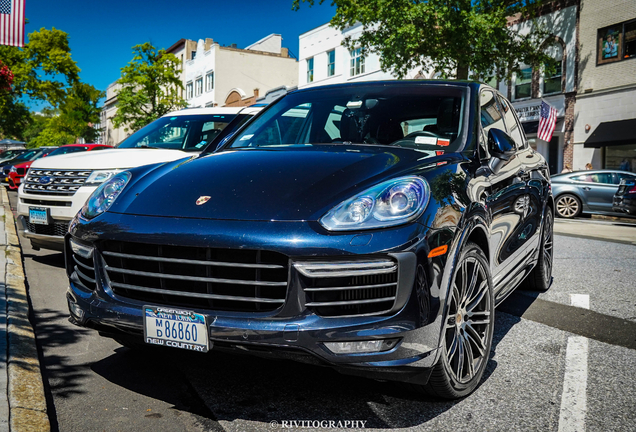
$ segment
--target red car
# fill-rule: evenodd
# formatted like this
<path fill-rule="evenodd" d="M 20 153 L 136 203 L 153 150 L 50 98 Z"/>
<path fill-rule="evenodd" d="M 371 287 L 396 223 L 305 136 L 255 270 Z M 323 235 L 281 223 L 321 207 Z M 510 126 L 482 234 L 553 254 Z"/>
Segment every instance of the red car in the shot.
<path fill-rule="evenodd" d="M 108 149 L 112 148 L 111 146 L 100 144 L 70 144 L 61 146 L 42 157 L 48 157 L 78 152 Z M 21 183 L 21 179 L 24 178 L 33 161 L 27 161 L 11 167 L 7 179 L 9 184 L 9 188 L 13 190 L 17 189 Z"/>

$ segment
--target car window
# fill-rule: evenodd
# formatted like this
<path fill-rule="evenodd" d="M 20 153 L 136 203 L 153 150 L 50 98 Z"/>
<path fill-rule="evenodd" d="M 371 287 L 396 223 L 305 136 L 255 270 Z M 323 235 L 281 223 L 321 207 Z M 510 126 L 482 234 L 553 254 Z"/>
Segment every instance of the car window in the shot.
<path fill-rule="evenodd" d="M 70 147 L 61 147 L 57 149 L 56 149 L 49 154 L 49 156 L 53 156 L 60 155 L 77 152 L 83 151 L 87 151 L 88 147 L 82 146 L 74 146 Z"/>
<path fill-rule="evenodd" d="M 189 151 L 200 151 L 220 133 L 230 121 L 235 118 L 236 114 L 202 114 L 200 115 L 190 115 L 166 116 L 151 123 L 133 134 L 120 143 L 118 148 L 125 148 L 148 147 L 167 149 L 175 149 Z"/>
<path fill-rule="evenodd" d="M 516 144 L 518 149 L 525 148 L 525 137 L 523 129 L 517 119 L 514 111 L 514 107 L 504 98 L 498 96 L 501 108 L 504 114 L 504 121 L 506 126 L 506 130 L 508 134 L 512 137 Z"/>
<path fill-rule="evenodd" d="M 624 179 L 631 180 L 636 180 L 636 176 L 628 174 L 622 173 L 616 173 L 616 174 L 619 178 L 619 182 Z"/>
<path fill-rule="evenodd" d="M 480 101 L 480 115 L 481 125 L 484 132 L 480 140 L 480 155 L 482 159 L 488 159 L 490 156 L 487 149 L 487 139 L 488 133 L 491 128 L 499 129 L 505 132 L 505 125 L 503 119 L 503 114 L 501 110 L 497 99 L 492 91 L 485 90 L 481 92 Z"/>
<path fill-rule="evenodd" d="M 591 183 L 595 183 L 612 184 L 614 183 L 612 173 L 592 173 L 590 174 L 583 174 L 571 177 L 572 180 Z"/>
<path fill-rule="evenodd" d="M 227 147 L 232 148 L 288 146 L 302 146 L 322 144 L 358 144 L 399 146 L 421 150 L 454 151 L 464 143 L 459 139 L 462 129 L 467 88 L 453 87 L 411 85 L 407 86 L 377 85 L 370 84 L 345 90 L 339 89 L 317 92 L 308 90 L 289 94 L 270 107 L 232 139 Z"/>

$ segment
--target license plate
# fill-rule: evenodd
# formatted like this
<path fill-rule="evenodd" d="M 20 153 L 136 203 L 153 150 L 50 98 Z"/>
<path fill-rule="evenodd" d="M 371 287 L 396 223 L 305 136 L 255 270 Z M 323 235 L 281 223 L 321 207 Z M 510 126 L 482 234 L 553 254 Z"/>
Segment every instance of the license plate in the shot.
<path fill-rule="evenodd" d="M 149 344 L 165 346 L 184 349 L 201 352 L 207 352 L 210 346 L 205 316 L 192 311 L 169 307 L 151 306 L 144 306 L 144 341 Z"/>
<path fill-rule="evenodd" d="M 48 225 L 49 221 L 48 213 L 48 209 L 42 208 L 29 208 L 29 222 L 35 224 Z"/>

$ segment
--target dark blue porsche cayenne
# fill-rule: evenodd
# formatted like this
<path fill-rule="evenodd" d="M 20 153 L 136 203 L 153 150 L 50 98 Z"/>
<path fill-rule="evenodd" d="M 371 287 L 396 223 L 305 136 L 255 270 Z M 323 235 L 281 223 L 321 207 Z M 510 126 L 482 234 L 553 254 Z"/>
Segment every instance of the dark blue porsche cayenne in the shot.
<path fill-rule="evenodd" d="M 292 92 L 265 109 L 222 146 L 188 159 L 123 171 L 100 186 L 72 222 L 66 240 L 66 261 L 70 285 L 67 295 L 72 321 L 131 347 L 151 345 L 202 351 L 231 350 L 324 364 L 345 373 L 408 383 L 437 397 L 456 398 L 467 395 L 479 384 L 488 360 L 492 342 L 495 307 L 523 282 L 531 289 L 547 290 L 551 281 L 554 206 L 546 160 L 529 146 L 511 103 L 490 87 L 470 82 L 390 81 L 326 86 Z"/>

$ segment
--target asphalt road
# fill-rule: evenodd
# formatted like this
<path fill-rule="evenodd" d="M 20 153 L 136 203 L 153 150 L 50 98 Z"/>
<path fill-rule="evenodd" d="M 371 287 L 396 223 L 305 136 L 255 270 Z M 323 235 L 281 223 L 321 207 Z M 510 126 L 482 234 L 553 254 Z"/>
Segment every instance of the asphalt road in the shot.
<path fill-rule="evenodd" d="M 428 431 L 568 430 L 607 431 L 636 431 L 636 292 L 633 288 L 636 269 L 636 246 L 556 236 L 553 286 L 547 293 L 516 292 L 497 312 L 492 353 L 483 382 L 472 395 L 460 401 L 448 402 L 417 397 L 394 384 L 341 375 L 331 369 L 296 363 L 214 353 L 205 355 L 175 350 L 132 351 L 98 334 L 69 324 L 65 297 L 66 283 L 62 254 L 48 251 L 33 251 L 23 239 L 23 252 L 38 341 L 41 348 L 52 424 L 61 431 L 133 431 L 292 430 L 290 422 L 339 421 L 358 421 L 370 430 L 405 429 Z"/>

